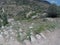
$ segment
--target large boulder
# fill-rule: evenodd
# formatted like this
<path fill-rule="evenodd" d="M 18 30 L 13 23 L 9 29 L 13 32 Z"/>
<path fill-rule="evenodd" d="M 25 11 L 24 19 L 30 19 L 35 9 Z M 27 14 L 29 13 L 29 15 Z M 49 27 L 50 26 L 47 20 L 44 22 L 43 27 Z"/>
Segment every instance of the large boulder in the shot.
<path fill-rule="evenodd" d="M 28 18 L 32 15 L 31 14 L 35 13 L 35 11 L 30 11 L 26 14 L 26 18 Z"/>
<path fill-rule="evenodd" d="M 46 18 L 47 17 L 47 13 L 44 13 L 40 15 L 40 18 Z"/>

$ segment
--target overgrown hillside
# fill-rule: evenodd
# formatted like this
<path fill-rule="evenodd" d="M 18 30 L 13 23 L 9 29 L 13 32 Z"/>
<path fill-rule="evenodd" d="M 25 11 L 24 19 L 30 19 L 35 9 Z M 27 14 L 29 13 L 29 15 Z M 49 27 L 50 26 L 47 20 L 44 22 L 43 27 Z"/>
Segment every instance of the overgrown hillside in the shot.
<path fill-rule="evenodd" d="M 18 17 L 22 15 L 25 15 L 26 17 L 26 14 L 32 11 L 33 12 L 35 12 L 34 16 L 35 15 L 36 15 L 38 12 L 40 16 L 40 13 L 46 12 L 50 4 L 48 1 L 40 0 L 3 0 L 1 3 L 1 5 L 4 5 L 2 6 L 8 14 L 8 15 L 12 16 L 11 17 L 15 15 L 20 15 Z M 32 15 L 33 15 L 33 14 L 32 13 Z"/>

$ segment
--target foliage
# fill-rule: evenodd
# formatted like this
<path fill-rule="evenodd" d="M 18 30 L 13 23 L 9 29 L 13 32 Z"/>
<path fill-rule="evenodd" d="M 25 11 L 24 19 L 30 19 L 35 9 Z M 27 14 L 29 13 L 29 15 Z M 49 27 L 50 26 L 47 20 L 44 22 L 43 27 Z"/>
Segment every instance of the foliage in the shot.
<path fill-rule="evenodd" d="M 2 27 L 2 23 L 0 19 L 0 29 Z"/>
<path fill-rule="evenodd" d="M 8 14 L 4 13 L 2 14 L 3 26 L 6 26 L 4 25 L 8 24 L 7 15 Z"/>
<path fill-rule="evenodd" d="M 57 17 L 57 8 L 56 4 L 51 4 L 48 9 L 48 17 Z"/>
<path fill-rule="evenodd" d="M 57 6 L 57 14 L 60 18 L 60 6 Z"/>
<path fill-rule="evenodd" d="M 0 11 L 0 22 L 1 26 L 3 25 L 4 27 L 7 23 L 8 24 L 7 14 L 6 13 L 2 11 L 2 8 Z"/>

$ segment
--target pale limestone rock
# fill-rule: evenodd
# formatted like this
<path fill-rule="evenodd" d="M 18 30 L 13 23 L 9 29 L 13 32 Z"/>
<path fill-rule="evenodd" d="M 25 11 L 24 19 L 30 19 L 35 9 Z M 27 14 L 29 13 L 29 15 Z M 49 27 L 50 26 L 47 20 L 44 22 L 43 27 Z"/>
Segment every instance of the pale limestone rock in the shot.
<path fill-rule="evenodd" d="M 2 38 L 3 37 L 0 33 L 0 38 Z"/>
<path fill-rule="evenodd" d="M 50 18 L 44 18 L 49 21 L 54 21 L 54 19 Z"/>
<path fill-rule="evenodd" d="M 1 36 L 3 33 L 4 32 L 1 32 Z"/>
<path fill-rule="evenodd" d="M 9 21 L 7 22 L 11 22 L 15 20 L 12 18 L 7 20 Z"/>
<path fill-rule="evenodd" d="M 32 34 L 31 36 L 31 42 L 35 42 L 36 40 L 36 39 Z"/>
<path fill-rule="evenodd" d="M 6 32 L 5 30 L 4 34 L 8 34 L 7 30 Z"/>
<path fill-rule="evenodd" d="M 27 45 L 32 45 L 30 41 L 28 40 L 24 40 L 24 43 Z"/>
<path fill-rule="evenodd" d="M 32 11 L 28 12 L 30 13 L 27 13 L 26 17 L 28 18 L 32 13 Z"/>
<path fill-rule="evenodd" d="M 41 39 L 41 36 L 38 34 L 36 34 L 36 38 L 39 39 Z"/>
<path fill-rule="evenodd" d="M 22 32 L 24 31 L 20 28 L 19 31 Z"/>
<path fill-rule="evenodd" d="M 34 23 L 30 24 L 33 25 L 34 25 Z"/>
<path fill-rule="evenodd" d="M 31 29 L 34 27 L 32 26 L 28 27 Z"/>
<path fill-rule="evenodd" d="M 35 11 L 31 11 L 27 13 L 26 15 L 27 19 L 32 13 L 35 13 Z"/>
<path fill-rule="evenodd" d="M 2 26 L 2 30 L 4 27 L 5 26 Z"/>
<path fill-rule="evenodd" d="M 38 15 L 34 15 L 36 16 L 32 16 L 31 18 L 34 19 L 38 17 Z"/>
<path fill-rule="evenodd" d="M 41 37 L 43 37 L 45 40 L 46 38 L 43 33 L 40 33 Z"/>

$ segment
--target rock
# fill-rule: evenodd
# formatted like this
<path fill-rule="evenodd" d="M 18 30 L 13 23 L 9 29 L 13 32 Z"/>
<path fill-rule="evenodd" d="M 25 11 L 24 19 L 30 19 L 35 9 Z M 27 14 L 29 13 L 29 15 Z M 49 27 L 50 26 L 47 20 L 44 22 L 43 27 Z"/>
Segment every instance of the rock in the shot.
<path fill-rule="evenodd" d="M 48 13 L 44 13 L 39 16 L 42 18 L 46 18 L 47 14 Z"/>
<path fill-rule="evenodd" d="M 55 20 L 51 18 L 45 18 L 45 20 L 51 21 L 51 22 Z"/>
<path fill-rule="evenodd" d="M 26 16 L 27 18 L 31 16 L 32 13 L 35 13 L 35 11 L 31 11 L 27 13 Z"/>
<path fill-rule="evenodd" d="M 35 42 L 36 40 L 36 38 L 35 37 L 31 35 L 31 42 Z"/>
<path fill-rule="evenodd" d="M 28 18 L 32 13 L 32 11 L 28 12 L 30 13 L 27 13 L 26 17 Z"/>
<path fill-rule="evenodd" d="M 5 31 L 4 34 L 8 34 L 8 31 Z"/>
<path fill-rule="evenodd" d="M 24 31 L 20 28 L 19 31 L 22 32 Z"/>
<path fill-rule="evenodd" d="M 5 26 L 2 26 L 2 30 L 4 27 Z"/>
<path fill-rule="evenodd" d="M 12 29 L 7 30 L 10 32 L 12 32 Z"/>
<path fill-rule="evenodd" d="M 13 32 L 10 33 L 13 35 L 15 35 L 15 33 Z"/>
<path fill-rule="evenodd" d="M 32 26 L 28 27 L 31 29 L 34 27 Z"/>
<path fill-rule="evenodd" d="M 4 32 L 1 32 L 1 36 L 3 33 Z"/>
<path fill-rule="evenodd" d="M 0 38 L 2 38 L 3 37 L 0 33 Z"/>
<path fill-rule="evenodd" d="M 32 16 L 31 18 L 34 19 L 38 17 L 38 15 L 34 15 L 36 16 Z"/>
<path fill-rule="evenodd" d="M 48 14 L 46 13 L 41 14 L 44 16 Z"/>
<path fill-rule="evenodd" d="M 16 40 L 12 37 L 10 37 L 11 40 Z"/>
<path fill-rule="evenodd" d="M 40 33 L 40 34 L 42 38 L 46 39 L 46 38 L 43 33 Z"/>
<path fill-rule="evenodd" d="M 33 25 L 34 25 L 34 23 L 30 24 Z"/>
<path fill-rule="evenodd" d="M 36 34 L 36 38 L 39 39 L 41 39 L 41 36 L 38 34 Z"/>
<path fill-rule="evenodd" d="M 31 42 L 28 40 L 24 40 L 25 44 L 27 45 L 31 45 Z"/>
<path fill-rule="evenodd" d="M 11 29 L 13 26 L 10 26 Z"/>
<path fill-rule="evenodd" d="M 1 20 L 0 18 L 1 22 L 3 22 L 2 18 Z"/>
<path fill-rule="evenodd" d="M 15 20 L 12 18 L 7 20 L 9 21 L 7 22 L 11 22 Z"/>

